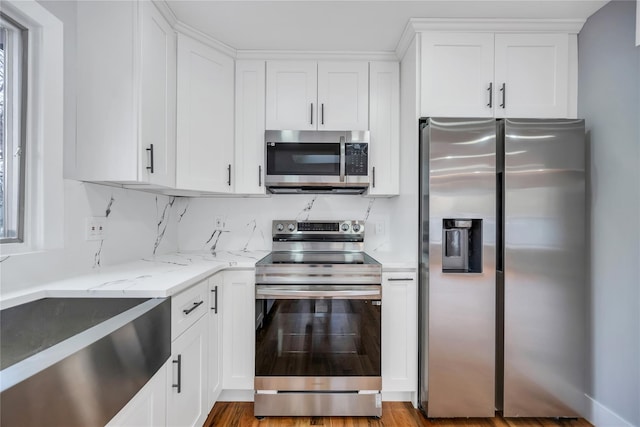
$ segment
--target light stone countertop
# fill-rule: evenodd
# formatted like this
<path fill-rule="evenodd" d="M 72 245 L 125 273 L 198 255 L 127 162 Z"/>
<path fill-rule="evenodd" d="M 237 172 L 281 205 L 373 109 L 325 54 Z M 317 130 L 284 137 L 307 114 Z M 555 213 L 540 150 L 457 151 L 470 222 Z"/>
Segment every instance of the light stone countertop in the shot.
<path fill-rule="evenodd" d="M 226 269 L 253 269 L 257 261 L 266 255 L 269 251 L 218 251 L 215 256 L 209 253 L 177 253 L 158 256 L 102 268 L 94 272 L 57 281 L 24 290 L 3 295 L 0 301 L 0 310 L 46 297 L 136 297 L 159 298 L 172 296 L 219 271 Z"/>
<path fill-rule="evenodd" d="M 94 272 L 57 281 L 24 290 L 3 295 L 0 301 L 0 310 L 46 297 L 129 297 L 158 298 L 169 297 L 222 270 L 229 269 L 253 269 L 256 263 L 270 251 L 218 251 L 215 256 L 209 253 L 177 253 L 158 256 L 102 268 Z M 404 271 L 416 271 L 415 261 L 399 258 L 395 253 L 375 252 L 371 256 L 383 265 L 383 272 Z"/>

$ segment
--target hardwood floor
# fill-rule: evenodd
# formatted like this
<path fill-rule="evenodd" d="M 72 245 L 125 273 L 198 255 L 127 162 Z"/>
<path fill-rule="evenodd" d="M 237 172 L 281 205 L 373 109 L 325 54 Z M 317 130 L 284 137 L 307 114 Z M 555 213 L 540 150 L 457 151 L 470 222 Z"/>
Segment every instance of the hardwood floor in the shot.
<path fill-rule="evenodd" d="M 203 427 L 223 426 L 240 427 L 318 426 L 333 427 L 379 426 L 390 427 L 415 427 L 430 426 L 447 427 L 451 426 L 480 427 L 592 427 L 590 423 L 583 419 L 524 418 L 513 418 L 505 419 L 501 417 L 487 418 L 443 419 L 428 419 L 408 402 L 383 402 L 383 414 L 381 419 L 365 417 L 267 417 L 262 420 L 257 420 L 253 415 L 253 402 L 216 402 Z"/>

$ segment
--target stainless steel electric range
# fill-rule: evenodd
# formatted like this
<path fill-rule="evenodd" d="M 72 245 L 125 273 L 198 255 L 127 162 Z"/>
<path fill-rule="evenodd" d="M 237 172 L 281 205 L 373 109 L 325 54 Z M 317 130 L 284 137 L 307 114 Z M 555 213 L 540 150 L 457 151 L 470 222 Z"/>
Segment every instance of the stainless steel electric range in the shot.
<path fill-rule="evenodd" d="M 255 398 L 254 413 L 256 417 L 273 416 L 381 416 L 381 264 L 364 252 L 365 225 L 363 221 L 309 221 L 279 220 L 272 223 L 273 251 L 256 264 L 256 311 L 260 310 L 262 320 L 256 330 Z"/>

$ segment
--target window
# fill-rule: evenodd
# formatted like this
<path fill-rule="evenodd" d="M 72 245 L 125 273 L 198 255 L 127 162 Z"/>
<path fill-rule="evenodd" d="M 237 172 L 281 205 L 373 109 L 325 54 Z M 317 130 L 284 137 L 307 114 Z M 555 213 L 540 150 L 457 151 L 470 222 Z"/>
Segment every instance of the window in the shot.
<path fill-rule="evenodd" d="M 2 135 L 0 139 L 2 176 L 1 182 L 0 253 L 2 257 L 35 253 L 64 247 L 64 208 L 63 153 L 64 51 L 63 22 L 35 0 L 0 0 L 2 4 L 0 15 L 0 25 L 3 60 L 2 69 Z"/>
<path fill-rule="evenodd" d="M 24 175 L 25 164 L 24 157 L 25 147 L 26 103 L 24 97 L 26 93 L 24 72 L 27 68 L 25 63 L 26 59 L 26 44 L 27 31 L 4 14 L 0 12 L 0 242 L 22 242 L 24 238 L 24 199 L 25 194 Z"/>

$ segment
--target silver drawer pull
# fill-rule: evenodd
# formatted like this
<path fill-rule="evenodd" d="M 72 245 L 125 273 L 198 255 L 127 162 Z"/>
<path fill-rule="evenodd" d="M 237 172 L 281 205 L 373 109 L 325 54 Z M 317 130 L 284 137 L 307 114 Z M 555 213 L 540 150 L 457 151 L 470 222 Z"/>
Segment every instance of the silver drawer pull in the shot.
<path fill-rule="evenodd" d="M 415 280 L 411 277 L 407 277 L 409 278 L 392 278 L 386 279 L 389 281 L 411 281 Z"/>
<path fill-rule="evenodd" d="M 183 312 L 186 315 L 188 315 L 205 302 L 202 300 L 199 302 L 194 302 L 192 307 L 188 309 L 184 309 Z"/>

